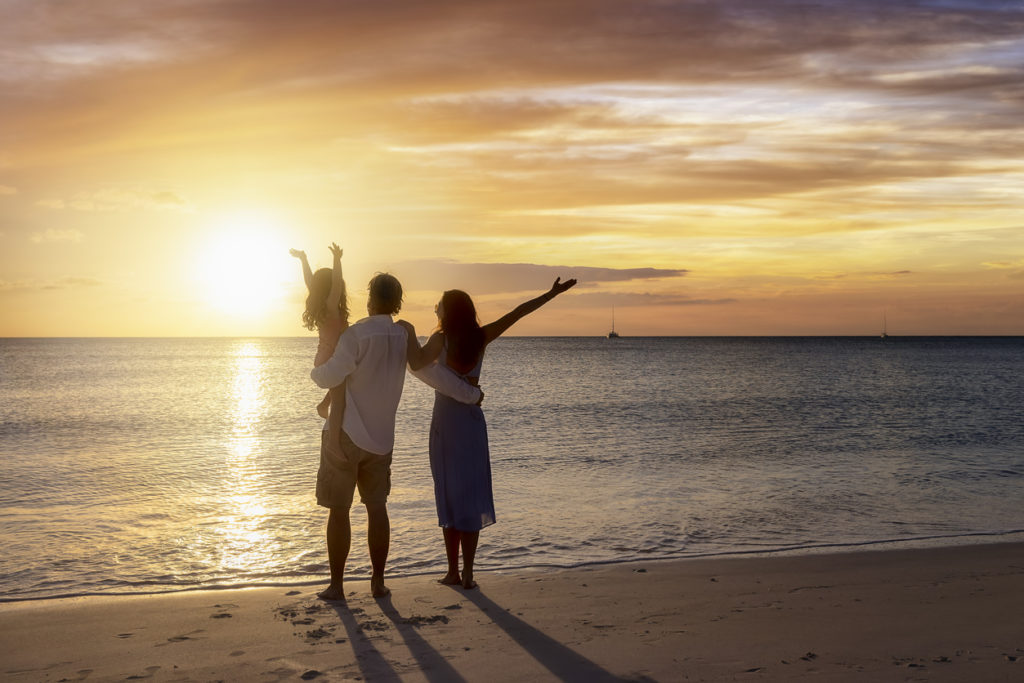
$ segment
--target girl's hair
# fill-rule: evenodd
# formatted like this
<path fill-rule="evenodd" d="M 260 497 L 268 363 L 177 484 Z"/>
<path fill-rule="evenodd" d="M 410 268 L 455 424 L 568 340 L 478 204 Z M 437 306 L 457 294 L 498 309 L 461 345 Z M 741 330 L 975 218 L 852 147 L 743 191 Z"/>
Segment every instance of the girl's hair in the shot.
<path fill-rule="evenodd" d="M 478 322 L 474 304 L 468 294 L 460 290 L 448 290 L 443 293 L 441 301 L 442 315 L 439 322 L 441 331 L 445 334 L 448 344 L 447 357 L 453 368 L 462 372 L 468 372 L 473 369 L 478 361 L 484 345 L 484 333 Z"/>
<path fill-rule="evenodd" d="M 333 273 L 331 268 L 321 268 L 314 272 L 305 304 L 305 309 L 302 315 L 302 320 L 305 327 L 310 330 L 316 330 L 326 320 L 327 312 L 327 298 L 331 290 Z M 349 314 L 346 298 L 343 294 L 339 302 L 339 314 L 342 321 L 347 321 Z"/>

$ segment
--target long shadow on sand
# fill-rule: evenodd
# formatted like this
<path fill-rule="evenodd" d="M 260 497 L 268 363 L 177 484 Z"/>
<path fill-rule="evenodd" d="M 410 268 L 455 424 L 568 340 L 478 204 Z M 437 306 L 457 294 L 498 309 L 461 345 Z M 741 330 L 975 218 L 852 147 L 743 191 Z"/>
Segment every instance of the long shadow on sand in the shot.
<path fill-rule="evenodd" d="M 473 603 L 513 639 L 528 653 L 555 676 L 566 683 L 608 683 L 628 680 L 615 676 L 597 664 L 562 644 L 509 612 L 482 593 L 480 589 L 462 592 L 464 596 Z"/>
<path fill-rule="evenodd" d="M 413 619 L 403 617 L 393 605 L 390 596 L 377 601 L 383 613 L 394 625 L 419 665 L 420 670 L 429 681 L 440 683 L 465 683 L 465 678 L 459 674 L 446 658 L 421 637 L 412 623 Z"/>
<path fill-rule="evenodd" d="M 365 634 L 366 624 L 359 624 L 345 601 L 327 602 L 338 615 L 341 622 L 345 628 L 356 659 L 357 664 L 365 680 L 369 681 L 389 683 L 401 683 L 401 678 L 387 660 L 373 644 Z"/>

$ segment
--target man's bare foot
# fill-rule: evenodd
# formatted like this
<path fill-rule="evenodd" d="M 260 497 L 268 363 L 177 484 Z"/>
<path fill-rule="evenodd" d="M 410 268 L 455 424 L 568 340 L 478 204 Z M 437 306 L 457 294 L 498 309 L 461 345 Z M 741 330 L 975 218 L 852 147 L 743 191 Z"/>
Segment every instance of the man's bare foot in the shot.
<path fill-rule="evenodd" d="M 442 578 L 438 580 L 438 583 L 446 585 L 458 585 L 462 583 L 462 579 L 457 572 L 455 573 L 449 572 Z"/>
<path fill-rule="evenodd" d="M 319 416 L 327 420 L 329 416 L 329 411 L 330 401 L 326 399 L 317 405 L 316 410 Z"/>
<path fill-rule="evenodd" d="M 461 583 L 463 588 L 467 590 L 474 589 L 479 585 L 473 580 L 472 574 L 468 574 L 464 573 L 462 582 Z"/>
<path fill-rule="evenodd" d="M 390 595 L 391 591 L 384 583 L 383 576 L 371 576 L 371 591 L 374 598 L 381 598 Z"/>
<path fill-rule="evenodd" d="M 323 600 L 330 601 L 341 601 L 345 600 L 344 590 L 342 585 L 337 585 L 331 584 L 324 590 L 318 593 L 318 597 Z"/>

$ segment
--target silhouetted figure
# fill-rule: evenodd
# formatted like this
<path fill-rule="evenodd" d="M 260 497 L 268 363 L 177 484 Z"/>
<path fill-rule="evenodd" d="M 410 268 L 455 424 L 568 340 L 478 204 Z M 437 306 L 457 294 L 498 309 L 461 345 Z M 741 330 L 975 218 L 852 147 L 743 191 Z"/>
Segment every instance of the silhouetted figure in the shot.
<path fill-rule="evenodd" d="M 460 584 L 467 589 L 475 588 L 473 569 L 480 530 L 496 521 L 494 508 L 486 422 L 480 406 L 457 402 L 440 393 L 436 393 L 429 438 L 430 459 L 439 524 L 442 528 L 448 566 L 447 573 L 439 582 L 452 585 Z M 484 353 L 487 345 L 499 337 L 517 321 L 576 284 L 575 278 L 562 283 L 558 277 L 549 291 L 520 305 L 496 321 L 480 327 L 471 297 L 461 290 L 445 291 L 436 309 L 440 329 L 432 335 L 424 346 L 420 347 L 411 323 L 398 321 L 408 328 L 410 366 L 415 370 L 437 359 L 473 385 L 478 384 Z M 462 551 L 463 569 L 459 573 L 459 547 Z"/>
<path fill-rule="evenodd" d="M 316 490 L 318 504 L 330 509 L 327 527 L 327 543 L 332 583 L 318 596 L 326 600 L 344 599 L 343 576 L 351 541 L 349 512 L 356 486 L 367 511 L 367 537 L 372 568 L 371 591 L 376 598 L 391 593 L 384 583 L 384 572 L 390 544 L 390 523 L 387 510 L 396 413 L 403 389 L 409 345 L 406 328 L 393 322 L 392 316 L 401 309 L 403 287 L 393 275 L 379 273 L 370 281 L 367 308 L 369 316 L 351 325 L 340 335 L 334 354 L 323 364 L 313 368 L 310 376 L 319 387 L 330 388 L 345 383 L 345 409 L 337 443 L 330 443 L 330 431 L 324 430 L 321 443 L 321 457 Z M 463 401 L 476 404 L 482 397 L 480 390 L 449 373 L 436 373 L 434 386 Z"/>
<path fill-rule="evenodd" d="M 333 269 L 322 268 L 312 272 L 304 251 L 291 249 L 290 254 L 300 260 L 308 293 L 302 318 L 305 328 L 318 331 L 319 341 L 314 365 L 319 366 L 326 362 L 334 352 L 338 340 L 348 325 L 349 315 L 345 283 L 342 275 L 341 260 L 343 251 L 335 242 L 329 248 L 333 256 Z M 340 388 L 328 391 L 317 407 L 317 413 L 327 420 L 332 402 L 340 416 L 344 408 L 344 390 Z"/>

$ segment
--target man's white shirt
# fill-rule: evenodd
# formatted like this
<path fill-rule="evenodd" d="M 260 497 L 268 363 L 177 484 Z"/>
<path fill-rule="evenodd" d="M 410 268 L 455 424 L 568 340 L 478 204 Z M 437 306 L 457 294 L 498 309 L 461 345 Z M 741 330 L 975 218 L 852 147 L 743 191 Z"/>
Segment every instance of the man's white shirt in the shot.
<path fill-rule="evenodd" d="M 407 352 L 407 330 L 395 323 L 390 315 L 380 314 L 361 319 L 352 325 L 342 334 L 332 357 L 325 364 L 312 368 L 311 377 L 319 387 L 332 388 L 347 380 L 345 389 L 346 399 L 342 427 L 356 445 L 372 453 L 383 454 L 391 452 L 394 446 L 395 417 L 404 387 Z M 446 369 L 435 365 L 413 374 L 440 392 L 464 403 L 478 403 L 481 391 Z"/>

